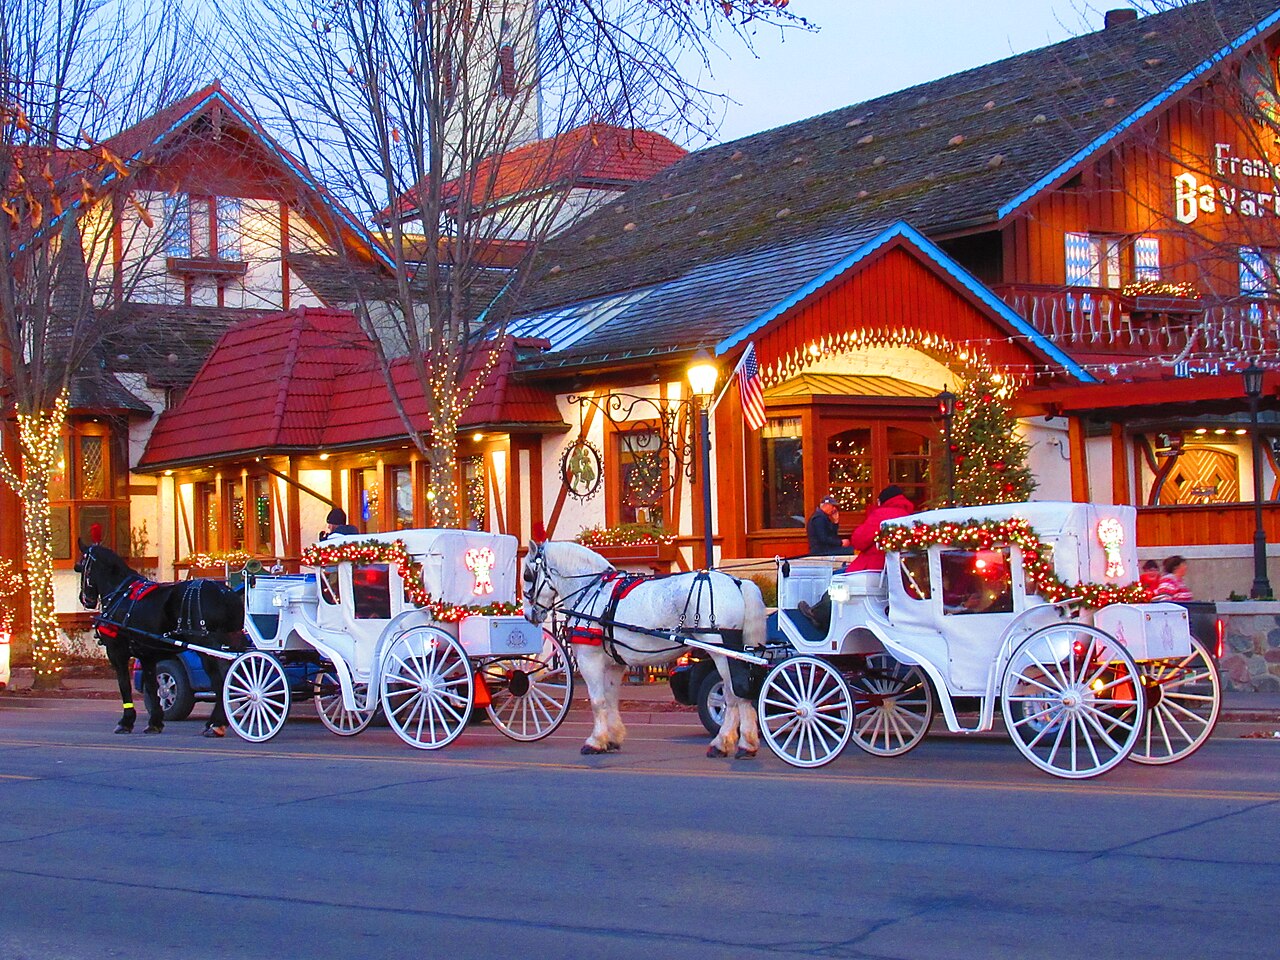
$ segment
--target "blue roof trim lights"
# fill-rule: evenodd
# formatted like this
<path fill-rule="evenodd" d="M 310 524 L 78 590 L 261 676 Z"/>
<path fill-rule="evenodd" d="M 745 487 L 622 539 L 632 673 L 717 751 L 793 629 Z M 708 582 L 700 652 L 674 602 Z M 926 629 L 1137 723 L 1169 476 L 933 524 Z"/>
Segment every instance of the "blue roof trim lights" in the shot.
<path fill-rule="evenodd" d="M 983 304 L 1079 381 L 1087 383 L 1099 382 L 1067 354 L 1015 312 L 932 242 L 904 221 L 899 221 L 857 248 L 850 254 L 810 281 L 738 331 L 718 343 L 715 350 L 717 356 L 723 355 L 772 321 L 799 304 L 868 256 L 895 239 L 902 238 L 913 244 L 937 266 Z"/>
<path fill-rule="evenodd" d="M 1140 120 L 1159 108 L 1175 95 L 1232 54 L 1280 22 L 1280 11 L 1276 11 L 1172 83 L 1162 92 L 1138 108 L 1123 120 L 1074 154 L 997 210 L 997 217 L 1002 220 L 1077 166 Z"/>

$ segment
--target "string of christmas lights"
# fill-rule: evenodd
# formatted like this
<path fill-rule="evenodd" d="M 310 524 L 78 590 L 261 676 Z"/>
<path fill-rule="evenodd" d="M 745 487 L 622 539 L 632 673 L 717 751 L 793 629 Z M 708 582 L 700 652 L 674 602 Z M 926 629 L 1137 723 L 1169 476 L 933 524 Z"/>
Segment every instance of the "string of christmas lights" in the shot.
<path fill-rule="evenodd" d="M 7 456 L 0 455 L 0 476 L 17 494 L 23 503 L 25 566 L 29 595 L 34 682 L 37 687 L 56 686 L 62 669 L 62 660 L 53 586 L 52 525 L 48 493 L 50 479 L 55 471 L 62 447 L 61 437 L 69 405 L 68 393 L 64 390 L 56 399 L 51 410 L 16 414 L 20 457 L 20 473 L 9 462 Z"/>
<path fill-rule="evenodd" d="M 616 547 L 650 545 L 670 545 L 676 541 L 676 535 L 667 533 L 663 528 L 650 524 L 621 524 L 613 528 L 597 527 L 584 528 L 575 538 L 575 542 L 588 547 Z"/>
<path fill-rule="evenodd" d="M 423 584 L 421 564 L 411 557 L 403 540 L 396 539 L 391 541 L 367 540 L 337 544 L 316 543 L 303 549 L 301 557 L 302 566 L 320 568 L 346 562 L 357 564 L 385 563 L 395 566 L 404 586 L 407 599 L 417 607 L 428 610 L 434 619 L 440 622 L 457 622 L 468 616 L 477 615 L 493 616 L 519 614 L 523 610 L 519 604 L 498 601 L 482 605 L 460 605 L 433 598 Z"/>
<path fill-rule="evenodd" d="M 1043 544 L 1027 520 L 1016 517 L 1007 520 L 957 521 L 934 524 L 916 523 L 884 529 L 877 535 L 877 546 L 887 552 L 922 552 L 935 545 L 950 546 L 968 550 L 991 550 L 998 546 L 1009 545 L 1017 547 L 1022 554 L 1024 575 L 1028 586 L 1048 602 L 1080 597 L 1086 606 L 1096 609 L 1117 603 L 1146 603 L 1151 601 L 1153 593 L 1138 583 L 1122 585 L 1083 582 L 1069 584 L 1061 580 L 1053 570 L 1050 549 Z"/>
<path fill-rule="evenodd" d="M 194 553 L 187 556 L 186 560 L 191 566 L 200 568 L 221 567 L 237 568 L 242 567 L 252 559 L 254 555 L 242 550 L 231 550 L 233 551 L 219 552 Z"/>
<path fill-rule="evenodd" d="M 13 603 L 13 599 L 19 595 L 23 586 L 24 580 L 20 572 L 14 570 L 11 564 L 7 559 L 0 558 L 0 634 L 11 635 L 16 621 L 16 608 Z"/>

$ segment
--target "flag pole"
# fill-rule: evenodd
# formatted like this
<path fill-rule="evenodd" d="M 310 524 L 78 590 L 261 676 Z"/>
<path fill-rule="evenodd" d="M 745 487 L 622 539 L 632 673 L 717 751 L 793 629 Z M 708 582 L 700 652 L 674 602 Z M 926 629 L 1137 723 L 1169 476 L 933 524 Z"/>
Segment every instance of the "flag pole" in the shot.
<path fill-rule="evenodd" d="M 748 351 L 744 350 L 733 370 L 728 377 L 724 386 L 709 408 L 709 412 L 714 412 L 733 382 L 739 369 L 747 356 Z"/>

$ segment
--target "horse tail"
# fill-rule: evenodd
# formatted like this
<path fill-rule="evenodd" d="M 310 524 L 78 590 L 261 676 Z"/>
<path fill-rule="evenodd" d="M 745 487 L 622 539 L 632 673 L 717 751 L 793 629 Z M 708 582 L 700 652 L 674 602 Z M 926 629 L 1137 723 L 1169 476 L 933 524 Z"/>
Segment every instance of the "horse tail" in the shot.
<path fill-rule="evenodd" d="M 767 613 L 761 590 L 757 584 L 750 580 L 742 580 L 740 587 L 744 601 L 743 618 L 743 637 L 744 647 L 764 647 L 767 639 Z"/>

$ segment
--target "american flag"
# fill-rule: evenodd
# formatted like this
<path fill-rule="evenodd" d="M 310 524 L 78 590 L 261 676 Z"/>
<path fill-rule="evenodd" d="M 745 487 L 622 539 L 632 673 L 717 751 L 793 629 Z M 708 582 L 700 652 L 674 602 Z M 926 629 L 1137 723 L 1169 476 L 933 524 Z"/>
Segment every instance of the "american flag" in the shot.
<path fill-rule="evenodd" d="M 764 426 L 766 422 L 762 384 L 754 344 L 750 343 L 740 360 L 735 371 L 746 422 L 752 430 L 757 430 Z"/>

